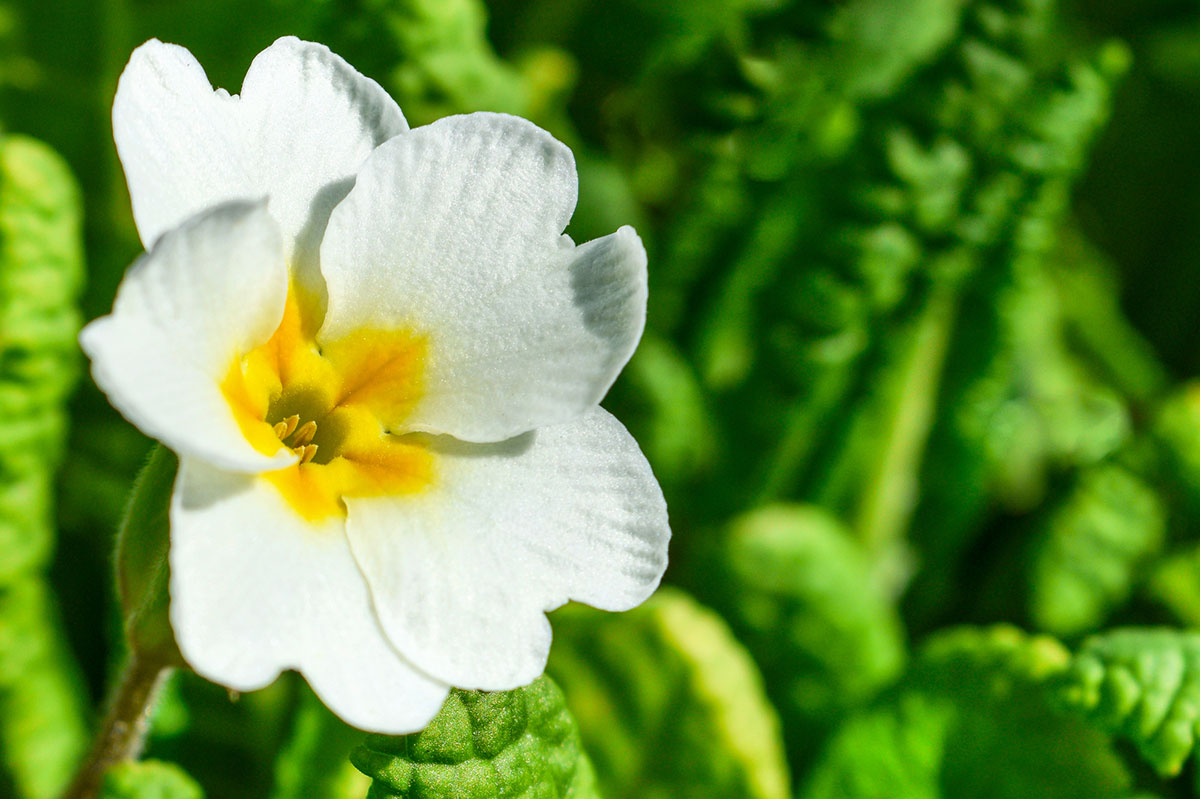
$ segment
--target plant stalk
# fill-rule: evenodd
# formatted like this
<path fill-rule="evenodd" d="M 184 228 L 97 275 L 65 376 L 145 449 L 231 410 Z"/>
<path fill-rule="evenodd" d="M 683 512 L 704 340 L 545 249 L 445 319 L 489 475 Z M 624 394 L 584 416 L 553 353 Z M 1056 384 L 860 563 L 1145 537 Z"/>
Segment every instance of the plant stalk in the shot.
<path fill-rule="evenodd" d="M 136 758 L 140 755 L 148 728 L 152 709 L 171 666 L 169 661 L 156 654 L 145 654 L 132 651 L 110 700 L 109 709 L 87 757 L 79 768 L 71 785 L 61 799 L 96 799 L 99 795 L 105 772 L 116 763 Z"/>

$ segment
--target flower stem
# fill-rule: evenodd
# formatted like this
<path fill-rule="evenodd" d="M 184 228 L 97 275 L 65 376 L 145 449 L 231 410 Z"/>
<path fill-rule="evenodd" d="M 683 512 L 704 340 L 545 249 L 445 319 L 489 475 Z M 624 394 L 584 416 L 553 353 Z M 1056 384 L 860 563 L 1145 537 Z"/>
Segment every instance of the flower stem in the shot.
<path fill-rule="evenodd" d="M 162 684 L 171 666 L 169 661 L 154 653 L 138 653 L 134 651 L 130 655 L 120 679 L 111 697 L 107 714 L 85 761 L 81 764 L 71 785 L 61 799 L 94 799 L 98 796 L 105 772 L 112 764 L 135 758 L 140 754 L 148 727 L 151 712 Z"/>

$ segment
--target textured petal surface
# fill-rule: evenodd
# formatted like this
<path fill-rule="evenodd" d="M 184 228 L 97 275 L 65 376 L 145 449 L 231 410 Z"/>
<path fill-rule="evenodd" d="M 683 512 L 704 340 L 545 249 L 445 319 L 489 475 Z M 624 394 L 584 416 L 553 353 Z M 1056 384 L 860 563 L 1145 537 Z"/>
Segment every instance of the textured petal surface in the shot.
<path fill-rule="evenodd" d="M 279 468 L 296 459 L 287 449 L 269 457 L 254 449 L 246 439 L 220 386 L 237 358 L 268 339 L 282 318 L 287 289 L 287 276 L 278 229 L 263 203 L 231 202 L 206 211 L 160 238 L 153 248 L 131 266 L 119 290 L 112 314 L 92 322 L 81 334 L 81 344 L 92 361 L 92 376 L 116 408 L 139 429 L 181 454 L 192 455 L 224 468 L 246 472 Z"/>
<path fill-rule="evenodd" d="M 347 528 L 352 550 L 368 582 L 382 626 L 396 647 L 426 672 L 460 687 L 505 690 L 529 682 L 542 673 L 551 639 L 545 612 L 573 599 L 611 611 L 635 607 L 654 591 L 666 566 L 669 533 L 665 503 L 649 467 L 632 438 L 614 418 L 597 407 L 579 419 L 493 445 L 475 445 L 440 437 L 428 441 L 435 452 L 436 486 L 416 495 L 348 500 Z"/>
<path fill-rule="evenodd" d="M 421 729 L 439 710 L 449 687 L 422 674 L 401 658 L 385 639 L 372 611 L 366 584 L 351 555 L 340 517 L 317 524 L 305 522 L 287 507 L 276 490 L 260 477 L 220 472 L 195 460 L 182 459 L 171 508 L 171 620 L 183 656 L 199 674 L 237 690 L 253 690 L 269 684 L 283 668 L 297 668 L 328 707 L 349 723 L 371 731 L 400 734 Z"/>
<path fill-rule="evenodd" d="M 322 340 L 336 340 L 363 328 L 415 330 L 429 339 L 424 394 L 404 419 L 384 419 L 394 430 L 442 433 L 477 442 L 499 441 L 540 426 L 570 420 L 599 401 L 631 354 L 643 329 L 646 298 L 646 257 L 640 240 L 630 227 L 577 248 L 562 233 L 574 207 L 577 191 L 574 161 L 569 149 L 529 122 L 505 115 L 481 113 L 443 119 L 385 143 L 365 163 L 354 189 L 332 214 L 320 256 L 330 298 Z"/>
<path fill-rule="evenodd" d="M 240 96 L 231 96 L 224 89 L 214 91 L 199 62 L 184 48 L 153 40 L 136 49 L 121 77 L 113 109 L 114 136 L 129 186 L 137 226 L 145 245 L 199 210 L 228 199 L 270 197 L 270 210 L 280 224 L 289 261 L 296 249 L 297 268 L 316 274 L 315 255 L 330 210 L 346 194 L 361 163 L 378 144 L 408 128 L 399 109 L 378 84 L 366 78 L 322 45 L 287 37 L 279 40 L 256 57 L 245 78 Z"/>

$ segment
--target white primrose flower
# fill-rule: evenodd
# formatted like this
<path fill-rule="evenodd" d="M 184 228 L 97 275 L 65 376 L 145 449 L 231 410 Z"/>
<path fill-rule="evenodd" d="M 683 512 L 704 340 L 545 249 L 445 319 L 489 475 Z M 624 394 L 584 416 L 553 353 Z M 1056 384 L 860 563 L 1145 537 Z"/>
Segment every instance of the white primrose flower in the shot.
<path fill-rule="evenodd" d="M 183 657 L 202 676 L 237 690 L 259 689 L 285 669 L 298 669 L 333 711 L 360 728 L 394 734 L 418 730 L 437 712 L 450 686 L 502 691 L 531 682 L 544 668 L 552 633 L 544 612 L 573 599 L 611 611 L 632 608 L 653 593 L 665 568 L 669 533 L 663 496 L 639 448 L 618 421 L 597 406 L 642 335 L 646 300 L 646 256 L 637 234 L 629 227 L 577 247 L 563 232 L 576 204 L 577 176 L 571 151 L 547 133 L 519 117 L 481 113 L 450 117 L 412 131 L 387 93 L 323 46 L 286 37 L 256 56 L 238 96 L 212 88 L 200 65 L 186 49 L 152 40 L 135 51 L 120 80 L 113 111 L 115 136 L 145 252 L 126 274 L 111 314 L 90 324 L 81 335 L 96 381 L 126 418 L 180 456 L 170 511 L 171 620 Z"/>

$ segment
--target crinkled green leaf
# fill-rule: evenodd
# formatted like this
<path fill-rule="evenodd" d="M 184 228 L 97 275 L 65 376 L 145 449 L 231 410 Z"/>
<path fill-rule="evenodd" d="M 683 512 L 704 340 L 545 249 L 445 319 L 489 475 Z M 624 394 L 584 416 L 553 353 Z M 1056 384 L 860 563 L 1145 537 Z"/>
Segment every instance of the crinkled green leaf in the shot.
<path fill-rule="evenodd" d="M 1166 524 L 1166 511 L 1154 489 L 1124 467 L 1114 464 L 1105 464 L 1082 471 L 1068 496 L 1043 519 L 1030 566 L 1030 612 L 1037 627 L 1061 635 L 1071 635 L 1097 628 L 1111 610 L 1127 600 L 1139 571 L 1162 545 Z"/>
<path fill-rule="evenodd" d="M 712 796 L 778 799 L 788 796 L 788 778 L 776 714 L 765 699 L 758 669 L 719 617 L 677 589 L 663 588 L 642 606 L 623 614 L 609 614 L 573 604 L 558 611 L 552 617 L 556 637 L 548 669 L 565 690 L 569 704 L 579 721 L 584 741 L 593 758 L 604 795 L 610 799 L 696 798 Z"/>
<path fill-rule="evenodd" d="M 1009 626 L 983 630 L 968 628 L 941 633 L 924 646 L 900 687 L 874 708 L 848 721 L 827 747 L 800 796 L 806 799 L 888 799 L 901 796 L 917 799 L 1029 799 L 1097 799 L 1126 797 L 1132 781 L 1104 736 L 1079 719 L 1055 707 L 1045 683 L 1068 666 L 1069 653 L 1054 639 L 1028 636 Z"/>
<path fill-rule="evenodd" d="M 408 797 L 415 799 L 491 799 L 502 796 L 523 799 L 593 799 L 597 797 L 591 765 L 580 743 L 578 729 L 558 687 L 546 676 L 525 688 L 499 693 L 454 690 L 435 719 L 422 732 L 409 736 L 393 737 L 373 735 L 350 755 L 354 766 L 374 780 L 369 795 L 373 799 Z"/>
<path fill-rule="evenodd" d="M 53 544 L 55 529 L 55 473 L 64 447 L 67 423 L 65 403 L 78 373 L 77 335 L 81 319 L 75 303 L 82 277 L 80 202 L 74 181 L 64 162 L 45 145 L 20 136 L 1 136 L 0 141 L 0 737 L 4 759 L 21 796 L 37 799 L 52 797 L 64 786 L 87 742 L 81 679 L 62 634 L 58 609 L 40 574 Z"/>
<path fill-rule="evenodd" d="M 1069 218 L 1071 189 L 1087 162 L 1088 148 L 1108 117 L 1113 90 L 1129 59 L 1121 45 L 1103 45 L 1084 60 L 1066 59 L 1053 47 L 1052 3 L 977 3 L 967 15 L 980 34 L 959 42 L 967 77 L 948 80 L 940 91 L 936 125 L 962 144 L 972 159 L 969 195 L 953 231 L 967 243 L 973 273 L 962 289 L 935 423 L 920 477 L 921 492 L 911 532 L 921 566 L 905 599 L 916 626 L 937 622 L 967 602 L 980 602 L 980 577 L 1001 561 L 975 562 L 970 547 L 998 544 L 1000 538 L 984 543 L 979 536 L 997 507 L 1026 513 L 1044 499 L 1053 477 L 1062 470 L 1099 462 L 1130 441 L 1131 414 L 1122 395 L 1107 382 L 1118 368 L 1120 382 L 1150 380 L 1141 365 L 1094 357 L 1094 345 L 1105 338 L 1129 340 L 1114 304 L 1087 303 L 1093 295 L 1073 296 L 1074 279 L 1059 274 L 1079 268 L 1061 236 Z M 1084 318 L 1098 335 L 1081 339 L 1076 333 Z M 1008 590 L 986 592 L 992 598 L 1008 593 L 1018 606 L 1021 598 Z M 897 201 L 884 209 L 896 214 L 904 208 Z"/>
<path fill-rule="evenodd" d="M 1177 775 L 1194 749 L 1200 725 L 1200 633 L 1166 629 L 1130 628 L 1104 632 L 1086 640 L 1073 659 L 1069 670 L 1060 680 L 1060 695 L 1064 705 L 1080 713 L 1102 729 L 1130 740 L 1157 771 L 1164 776 Z"/>
<path fill-rule="evenodd" d="M 1054 284 L 1045 276 L 1069 209 L 1070 189 L 1086 164 L 1088 148 L 1108 115 L 1112 88 L 1121 73 L 1120 49 L 1103 46 L 1081 60 L 1041 50 L 1054 39 L 1052 24 L 1034 3 L 978 3 L 963 16 L 963 34 L 916 73 L 895 103 L 863 108 L 863 137 L 846 174 L 829 167 L 819 184 L 827 194 L 845 197 L 857 214 L 816 202 L 810 213 L 823 225 L 848 219 L 834 234 L 803 229 L 818 245 L 804 268 L 781 272 L 770 290 L 759 287 L 763 333 L 743 336 L 756 345 L 745 361 L 765 350 L 794 374 L 789 391 L 763 398 L 762 379 L 741 396 L 745 425 L 761 432 L 765 446 L 774 448 L 765 497 L 800 496 L 835 510 L 882 557 L 893 557 L 911 526 L 924 564 L 915 602 L 923 607 L 942 600 L 960 556 L 995 498 L 1006 499 L 1005 480 L 1040 490 L 1047 470 L 1066 457 L 1097 460 L 1128 434 L 1128 413 L 1119 396 L 1067 356 L 1056 309 L 1006 308 L 1033 282 L 1041 299 Z M 834 337 L 811 323 L 813 273 L 831 271 L 864 310 L 842 322 L 843 341 L 858 337 L 855 354 L 823 372 L 807 367 Z M 799 406 L 783 420 L 772 406 L 782 400 Z M 1023 318 L 1004 331 L 999 316 Z M 933 457 L 926 459 L 926 444 L 932 435 Z M 920 521 L 909 526 L 915 504 Z"/>
<path fill-rule="evenodd" d="M 139 762 L 123 762 L 111 767 L 105 775 L 98 799 L 204 799 L 204 793 L 198 784 L 180 768 L 174 764 L 160 761 L 150 760 Z"/>
<path fill-rule="evenodd" d="M 806 746 L 812 730 L 830 725 L 847 710 L 862 704 L 898 676 L 905 659 L 904 631 L 897 612 L 874 579 L 866 554 L 841 523 L 827 512 L 815 506 L 772 505 L 744 514 L 731 522 L 722 537 L 721 564 L 730 572 L 726 612 L 734 629 L 762 668 L 770 693 L 783 714 L 789 737 Z"/>
<path fill-rule="evenodd" d="M 64 162 L 45 145 L 20 136 L 5 136 L 0 139 L 0 553 L 0 582 L 37 568 L 45 561 L 53 538 L 53 474 L 63 451 L 66 428 L 64 403 L 78 375 L 79 356 L 75 341 L 81 322 L 75 302 L 82 280 L 80 202 L 75 184 Z"/>

